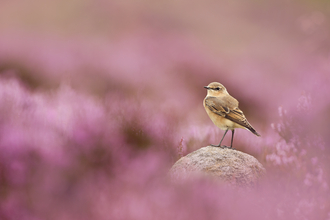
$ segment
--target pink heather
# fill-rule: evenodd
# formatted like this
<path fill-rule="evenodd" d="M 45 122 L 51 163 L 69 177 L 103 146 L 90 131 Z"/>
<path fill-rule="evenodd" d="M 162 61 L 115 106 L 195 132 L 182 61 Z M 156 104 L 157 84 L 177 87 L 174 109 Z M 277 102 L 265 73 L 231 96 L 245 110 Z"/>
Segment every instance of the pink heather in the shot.
<path fill-rule="evenodd" d="M 278 1 L 262 3 L 241 0 L 238 4 L 208 1 L 197 3 L 184 1 L 179 4 L 161 1 L 156 4 L 148 2 L 90 1 L 68 3 L 62 0 L 46 4 L 37 0 L 32 2 L 6 1 L 0 8 L 0 137 L 0 219 L 40 220 L 47 219 L 65 220 L 70 219 L 109 219 L 113 220 L 186 219 L 330 219 L 329 181 L 330 161 L 329 111 L 330 107 L 329 24 L 330 15 L 322 1 L 306 3 Z M 234 147 L 257 158 L 268 171 L 256 188 L 249 190 L 238 189 L 203 178 L 173 183 L 168 179 L 168 171 L 178 158 L 202 147 L 219 142 L 223 132 L 210 121 L 202 105 L 206 92 L 203 86 L 213 81 L 218 81 L 224 84 L 231 95 L 237 98 L 245 115 L 262 137 L 257 137 L 246 130 L 236 129 Z M 223 143 L 230 144 L 230 134 Z"/>

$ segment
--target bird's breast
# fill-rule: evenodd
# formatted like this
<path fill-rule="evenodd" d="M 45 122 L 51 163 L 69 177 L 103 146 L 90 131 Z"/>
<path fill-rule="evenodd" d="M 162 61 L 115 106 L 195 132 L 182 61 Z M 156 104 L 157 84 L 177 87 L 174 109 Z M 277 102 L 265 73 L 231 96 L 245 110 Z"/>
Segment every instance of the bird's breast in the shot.
<path fill-rule="evenodd" d="M 239 128 L 245 128 L 238 124 L 226 118 L 211 111 L 205 104 L 205 99 L 203 103 L 203 104 L 206 111 L 208 115 L 214 124 L 218 127 L 223 130 Z"/>

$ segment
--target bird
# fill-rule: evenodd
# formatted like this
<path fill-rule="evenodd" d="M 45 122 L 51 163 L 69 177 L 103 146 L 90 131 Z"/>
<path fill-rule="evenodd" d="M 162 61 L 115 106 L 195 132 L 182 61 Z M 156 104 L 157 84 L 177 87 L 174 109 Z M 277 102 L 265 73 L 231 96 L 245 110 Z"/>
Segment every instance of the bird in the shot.
<path fill-rule="evenodd" d="M 232 146 L 233 144 L 234 132 L 236 128 L 242 128 L 248 130 L 257 136 L 261 136 L 252 126 L 248 121 L 243 113 L 239 108 L 239 102 L 227 92 L 227 89 L 221 84 L 217 82 L 213 82 L 208 85 L 203 87 L 207 89 L 207 94 L 203 102 L 204 107 L 208 115 L 214 124 L 221 129 L 226 131 L 225 132 L 218 145 L 210 145 L 216 147 L 234 149 Z M 232 131 L 231 143 L 230 147 L 224 146 L 220 146 L 223 140 L 229 129 Z"/>

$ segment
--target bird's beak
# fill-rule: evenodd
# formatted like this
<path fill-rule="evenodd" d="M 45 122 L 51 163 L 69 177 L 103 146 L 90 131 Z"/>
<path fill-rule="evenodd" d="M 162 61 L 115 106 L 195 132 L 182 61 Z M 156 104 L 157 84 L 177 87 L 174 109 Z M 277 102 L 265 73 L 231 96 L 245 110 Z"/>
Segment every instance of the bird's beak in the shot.
<path fill-rule="evenodd" d="M 209 87 L 208 86 L 204 86 L 204 88 L 209 89 Z"/>

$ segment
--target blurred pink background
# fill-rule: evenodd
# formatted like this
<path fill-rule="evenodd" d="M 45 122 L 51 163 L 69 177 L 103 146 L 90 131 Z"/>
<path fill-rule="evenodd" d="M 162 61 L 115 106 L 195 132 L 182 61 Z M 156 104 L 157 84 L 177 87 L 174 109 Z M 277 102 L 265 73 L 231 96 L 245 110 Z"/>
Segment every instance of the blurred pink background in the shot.
<path fill-rule="evenodd" d="M 0 219 L 235 219 L 330 219 L 329 181 L 330 167 L 329 129 L 330 117 L 330 2 L 321 0 L 237 1 L 169 1 L 43 0 L 1 0 L 0 5 Z M 256 189 L 246 192 L 204 179 L 191 180 L 174 184 L 167 177 L 168 170 L 180 157 L 209 144 L 217 144 L 223 134 L 209 119 L 201 103 L 207 92 L 203 87 L 214 81 L 221 82 L 238 101 L 249 121 L 262 136 L 257 137 L 245 130 L 236 130 L 234 144 L 235 148 L 254 156 L 267 168 L 267 175 Z M 230 136 L 224 140 L 229 144 Z"/>

